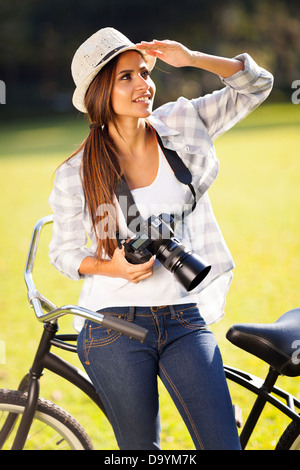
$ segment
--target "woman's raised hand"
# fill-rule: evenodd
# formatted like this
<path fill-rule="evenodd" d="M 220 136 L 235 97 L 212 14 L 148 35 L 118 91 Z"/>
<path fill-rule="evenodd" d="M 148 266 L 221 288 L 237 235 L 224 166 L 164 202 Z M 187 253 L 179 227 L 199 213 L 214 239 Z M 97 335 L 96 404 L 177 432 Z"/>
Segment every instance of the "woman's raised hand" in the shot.
<path fill-rule="evenodd" d="M 143 41 L 140 43 L 136 44 L 136 46 L 139 50 L 144 51 L 148 54 L 152 56 L 156 57 L 172 66 L 177 67 L 192 66 L 193 58 L 193 52 L 178 42 L 169 40 L 157 41 L 159 40 L 154 40 L 150 42 Z"/>
<path fill-rule="evenodd" d="M 179 67 L 190 66 L 203 69 L 225 78 L 231 76 L 240 71 L 244 70 L 244 62 L 236 59 L 225 58 L 211 55 L 202 52 L 192 51 L 178 42 L 168 40 L 160 41 L 154 40 L 150 42 L 142 42 L 135 45 L 140 50 L 144 51 L 148 54 L 158 58 L 167 63 L 175 67 Z"/>

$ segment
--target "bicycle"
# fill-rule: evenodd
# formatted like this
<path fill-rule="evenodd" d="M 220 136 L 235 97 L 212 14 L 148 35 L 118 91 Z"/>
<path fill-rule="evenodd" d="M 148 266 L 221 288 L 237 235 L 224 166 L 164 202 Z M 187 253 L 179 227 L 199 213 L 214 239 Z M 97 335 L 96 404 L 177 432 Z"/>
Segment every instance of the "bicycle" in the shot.
<path fill-rule="evenodd" d="M 30 370 L 21 381 L 18 390 L 0 389 L 0 449 L 54 449 L 93 450 L 93 445 L 90 438 L 80 424 L 70 414 L 54 403 L 39 396 L 39 386 L 41 377 L 46 369 L 51 371 L 83 391 L 107 417 L 106 411 L 100 398 L 87 376 L 76 367 L 52 352 L 51 348 L 56 347 L 73 353 L 77 352 L 76 344 L 77 334 L 58 334 L 58 319 L 65 315 L 77 315 L 97 322 L 106 328 L 116 331 L 138 341 L 144 341 L 148 331 L 118 318 L 110 317 L 73 305 L 66 305 L 58 308 L 36 289 L 32 274 L 41 232 L 44 227 L 53 222 L 53 216 L 48 216 L 39 220 L 34 228 L 27 257 L 24 275 L 28 293 L 28 301 L 33 308 L 37 319 L 44 324 L 44 329 Z M 289 393 L 275 386 L 278 376 L 283 375 L 295 377 L 300 375 L 300 361 L 295 353 L 295 342 L 300 340 L 300 309 L 294 309 L 285 313 L 273 324 L 243 324 L 233 325 L 227 332 L 226 338 L 238 347 L 260 358 L 269 365 L 269 372 L 264 380 L 247 372 L 225 365 L 224 369 L 227 379 L 250 391 L 257 397 L 240 434 L 241 445 L 244 450 L 264 409 L 265 403 L 269 403 L 292 420 L 277 443 L 276 450 L 289 450 L 300 449 L 300 417 L 298 413 L 300 409 L 300 401 Z M 237 427 L 242 426 L 239 410 L 235 405 Z"/>

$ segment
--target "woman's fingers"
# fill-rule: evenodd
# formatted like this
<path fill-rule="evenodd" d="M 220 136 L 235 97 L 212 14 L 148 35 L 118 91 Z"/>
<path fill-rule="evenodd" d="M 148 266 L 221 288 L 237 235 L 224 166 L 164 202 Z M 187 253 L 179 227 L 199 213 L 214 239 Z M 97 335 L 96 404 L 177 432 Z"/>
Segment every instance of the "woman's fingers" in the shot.
<path fill-rule="evenodd" d="M 140 49 L 146 49 L 151 50 L 155 49 L 159 47 L 166 47 L 175 43 L 174 41 L 166 40 L 161 40 L 163 41 L 157 40 L 153 40 L 149 42 L 147 41 L 141 41 L 141 42 L 136 44 L 136 47 Z"/>
<path fill-rule="evenodd" d="M 180 43 L 175 41 L 167 40 L 160 41 L 156 40 L 150 41 L 152 42 L 143 41 L 135 45 L 138 49 L 143 50 L 149 55 L 154 56 L 175 67 L 187 66 L 191 64 L 191 60 L 192 52 Z"/>
<path fill-rule="evenodd" d="M 132 282 L 136 283 L 151 276 L 153 273 L 153 266 L 155 261 L 155 257 L 153 257 L 148 261 L 144 263 L 140 264 L 133 264 L 127 261 L 125 257 L 125 252 L 124 247 L 120 248 L 116 248 L 112 261 L 115 267 L 115 276 L 122 277 Z"/>
<path fill-rule="evenodd" d="M 152 276 L 153 272 L 151 271 L 149 272 L 148 272 L 144 274 L 134 275 L 131 280 L 131 282 L 135 283 L 139 283 L 139 282 Z"/>
<path fill-rule="evenodd" d="M 130 263 L 128 263 L 128 271 L 130 276 L 132 280 L 132 282 L 138 282 L 149 277 L 153 274 L 153 267 L 155 260 L 153 256 L 149 261 L 144 263 L 135 265 Z"/>

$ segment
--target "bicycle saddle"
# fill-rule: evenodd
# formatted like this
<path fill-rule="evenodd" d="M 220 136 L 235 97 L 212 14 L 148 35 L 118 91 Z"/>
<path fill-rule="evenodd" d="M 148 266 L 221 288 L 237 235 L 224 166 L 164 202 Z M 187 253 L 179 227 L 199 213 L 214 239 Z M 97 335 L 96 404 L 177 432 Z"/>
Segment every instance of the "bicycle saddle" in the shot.
<path fill-rule="evenodd" d="M 236 324 L 231 326 L 225 337 L 232 343 L 242 349 L 256 356 L 266 362 L 280 374 L 294 377 L 300 375 L 300 308 L 296 308 L 285 313 L 276 321 L 270 324 L 257 324 L 253 323 L 245 324 Z"/>

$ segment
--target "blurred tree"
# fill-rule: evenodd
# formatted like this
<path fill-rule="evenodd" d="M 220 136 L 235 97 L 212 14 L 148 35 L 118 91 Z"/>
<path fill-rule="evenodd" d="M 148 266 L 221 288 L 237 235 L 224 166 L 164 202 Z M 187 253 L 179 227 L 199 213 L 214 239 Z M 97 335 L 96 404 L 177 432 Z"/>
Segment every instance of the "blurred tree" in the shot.
<path fill-rule="evenodd" d="M 71 108 L 72 78 L 70 72 L 70 62 L 77 47 L 92 33 L 105 26 L 114 26 L 134 41 L 169 38 L 183 42 L 190 48 L 231 57 L 243 51 L 249 51 L 261 65 L 271 69 L 275 76 L 276 92 L 271 96 L 279 98 L 279 91 L 290 97 L 291 82 L 300 77 L 300 0 L 234 0 L 210 2 L 206 0 L 153 0 L 149 3 L 138 0 L 63 0 L 11 0 L 0 4 L 0 79 L 7 84 L 7 103 L 4 115 L 25 111 L 65 111 Z M 157 103 L 176 98 L 179 94 L 195 94 L 208 92 L 220 85 L 218 78 L 188 69 L 173 69 L 172 74 L 155 71 L 155 79 L 159 84 Z M 168 73 L 171 69 L 159 62 L 157 67 Z"/>

